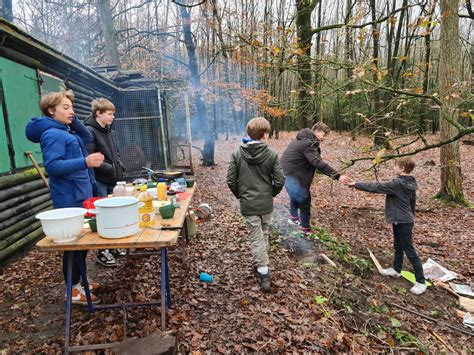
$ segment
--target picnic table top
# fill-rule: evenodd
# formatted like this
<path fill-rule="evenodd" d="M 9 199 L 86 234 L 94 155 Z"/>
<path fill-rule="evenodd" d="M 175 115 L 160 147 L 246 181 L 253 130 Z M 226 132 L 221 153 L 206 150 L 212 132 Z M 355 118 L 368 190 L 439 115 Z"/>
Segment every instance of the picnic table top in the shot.
<path fill-rule="evenodd" d="M 163 227 L 163 223 L 166 223 L 166 227 L 177 227 L 182 228 L 186 217 L 186 213 L 193 197 L 196 186 L 195 184 L 192 188 L 187 188 L 185 193 L 180 194 L 180 208 L 176 208 L 173 219 L 164 219 L 157 213 L 154 225 L 150 228 L 141 229 L 137 234 L 125 238 L 111 239 L 100 237 L 97 232 L 93 232 L 88 228 L 82 229 L 80 235 L 73 241 L 65 243 L 56 243 L 46 236 L 35 245 L 42 251 L 67 251 L 90 250 L 118 248 L 124 249 L 135 248 L 155 248 L 168 247 L 176 244 L 180 231 L 179 229 L 173 230 L 158 230 L 153 228 L 159 228 Z"/>

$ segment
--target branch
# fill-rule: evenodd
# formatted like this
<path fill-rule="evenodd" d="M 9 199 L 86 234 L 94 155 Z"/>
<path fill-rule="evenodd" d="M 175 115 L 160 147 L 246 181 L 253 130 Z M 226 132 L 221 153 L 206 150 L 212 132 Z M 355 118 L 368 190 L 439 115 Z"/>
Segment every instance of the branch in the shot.
<path fill-rule="evenodd" d="M 129 11 L 134 9 L 138 9 L 144 6 L 145 5 L 149 4 L 153 1 L 151 0 L 145 0 L 144 2 L 138 5 L 132 6 L 128 8 L 127 8 L 120 12 L 112 16 L 113 19 L 117 18 L 119 16 Z"/>
<path fill-rule="evenodd" d="M 440 106 L 444 105 L 443 104 L 440 99 L 435 96 L 431 95 L 424 94 L 420 94 L 410 91 L 406 91 L 392 88 L 381 85 L 375 85 L 375 84 L 365 80 L 360 81 L 368 85 L 373 86 L 377 89 L 385 90 L 386 91 L 400 94 L 404 94 L 410 96 L 419 97 L 429 99 L 435 102 Z"/>
<path fill-rule="evenodd" d="M 378 164 L 372 164 L 371 168 L 376 165 L 390 160 L 396 158 L 414 155 L 422 151 L 440 147 L 444 145 L 449 144 L 458 140 L 464 136 L 474 133 L 474 127 L 469 127 L 458 131 L 458 133 L 452 137 L 448 139 L 431 144 L 426 144 L 422 147 L 405 153 L 394 154 L 390 154 L 382 156 Z M 358 161 L 373 160 L 376 158 L 371 156 L 369 157 L 363 157 L 351 159 L 347 161 L 341 162 L 346 165 L 346 168 L 353 165 Z"/>
<path fill-rule="evenodd" d="M 467 12 L 468 10 L 469 18 L 474 19 L 474 12 L 472 8 L 471 0 L 465 0 L 466 6 Z"/>
<path fill-rule="evenodd" d="M 203 0 L 200 2 L 196 4 L 189 5 L 180 3 L 175 0 L 172 0 L 172 2 L 180 6 L 187 7 L 185 8 L 190 8 L 194 7 L 199 6 L 207 2 L 207 0 Z"/>
<path fill-rule="evenodd" d="M 376 24 L 381 23 L 387 20 L 395 14 L 408 8 L 415 6 L 416 5 L 408 5 L 403 7 L 402 7 L 385 16 L 381 18 L 376 21 L 373 21 L 358 25 L 351 25 L 344 23 L 329 25 L 324 26 L 316 28 L 311 30 L 311 34 L 313 35 L 320 32 L 328 30 L 346 27 L 351 28 L 361 28 Z"/>

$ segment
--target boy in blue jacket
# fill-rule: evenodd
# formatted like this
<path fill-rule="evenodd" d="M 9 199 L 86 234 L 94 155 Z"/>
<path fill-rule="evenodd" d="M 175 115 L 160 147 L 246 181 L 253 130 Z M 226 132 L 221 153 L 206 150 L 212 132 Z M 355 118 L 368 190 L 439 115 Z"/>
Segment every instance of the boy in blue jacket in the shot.
<path fill-rule="evenodd" d="M 88 155 L 86 144 L 92 142 L 92 136 L 85 126 L 74 116 L 73 105 L 74 94 L 70 91 L 53 92 L 41 97 L 39 105 L 44 116 L 34 118 L 27 124 L 26 135 L 29 140 L 35 143 L 40 143 L 45 168 L 49 176 L 50 191 L 54 208 L 77 207 L 82 207 L 84 200 L 93 196 L 93 190 L 96 186 L 92 168 L 100 166 L 104 158 L 102 154 L 96 153 Z M 72 281 L 73 286 L 72 293 L 72 303 L 87 305 L 85 293 L 81 285 L 78 260 L 73 260 Z M 64 254 L 63 259 L 63 272 L 66 280 L 67 261 Z M 96 296 L 91 294 L 92 300 L 95 304 L 99 301 Z M 90 282 L 92 290 L 98 287 L 97 283 Z M 80 257 L 85 261 L 87 252 L 82 252 Z"/>
<path fill-rule="evenodd" d="M 414 270 L 416 281 L 415 285 L 409 291 L 418 295 L 424 293 L 427 288 L 425 281 L 422 265 L 419 257 L 413 245 L 413 232 L 416 201 L 416 194 L 417 184 L 414 176 L 409 175 L 413 170 L 415 166 L 414 161 L 408 157 L 396 159 L 394 167 L 394 171 L 397 177 L 391 181 L 382 183 L 376 182 L 370 183 L 356 182 L 351 179 L 346 184 L 352 187 L 368 192 L 386 194 L 385 210 L 385 214 L 387 222 L 392 225 L 393 230 L 395 254 L 393 264 L 393 268 L 383 269 L 381 273 L 384 275 L 394 277 L 400 277 L 403 263 L 404 252 L 412 264 Z"/>

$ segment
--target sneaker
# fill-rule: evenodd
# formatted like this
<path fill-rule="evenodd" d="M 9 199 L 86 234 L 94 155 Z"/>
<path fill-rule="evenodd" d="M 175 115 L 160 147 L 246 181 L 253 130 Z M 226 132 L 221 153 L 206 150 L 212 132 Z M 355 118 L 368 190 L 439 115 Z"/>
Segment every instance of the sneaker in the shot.
<path fill-rule="evenodd" d="M 388 268 L 386 269 L 382 269 L 380 272 L 382 275 L 387 276 L 398 278 L 401 277 L 401 274 L 392 268 Z"/>
<path fill-rule="evenodd" d="M 71 300 L 72 304 L 85 305 L 87 305 L 87 298 L 84 289 L 81 284 L 77 284 L 72 287 L 72 296 Z M 90 295 L 91 297 L 92 304 L 96 304 L 100 302 L 100 301 L 96 296 L 91 293 Z"/>
<path fill-rule="evenodd" d="M 127 255 L 127 254 L 125 249 L 110 249 L 109 251 L 115 258 L 119 257 L 123 257 Z"/>
<path fill-rule="evenodd" d="M 97 254 L 97 256 L 96 261 L 100 264 L 104 266 L 109 267 L 117 266 L 117 262 L 113 255 L 107 250 L 100 250 Z"/>
<path fill-rule="evenodd" d="M 420 295 L 424 293 L 427 289 L 427 288 L 426 284 L 424 284 L 416 282 L 414 286 L 410 289 L 410 292 L 416 295 Z"/>
<path fill-rule="evenodd" d="M 301 223 L 301 221 L 299 217 L 290 216 L 288 220 L 288 224 L 294 226 L 299 226 Z"/>
<path fill-rule="evenodd" d="M 260 284 L 260 289 L 264 292 L 270 292 L 271 290 L 271 275 L 270 271 L 266 274 L 262 274 L 258 273 L 259 280 Z"/>
<path fill-rule="evenodd" d="M 312 231 L 311 227 L 300 227 L 300 231 L 304 233 L 305 234 L 311 234 L 312 232 Z"/>
<path fill-rule="evenodd" d="M 97 282 L 92 280 L 88 280 L 89 288 L 90 292 L 92 292 L 96 291 L 102 287 L 102 285 L 101 284 Z M 83 285 L 82 285 L 83 287 L 85 286 Z"/>

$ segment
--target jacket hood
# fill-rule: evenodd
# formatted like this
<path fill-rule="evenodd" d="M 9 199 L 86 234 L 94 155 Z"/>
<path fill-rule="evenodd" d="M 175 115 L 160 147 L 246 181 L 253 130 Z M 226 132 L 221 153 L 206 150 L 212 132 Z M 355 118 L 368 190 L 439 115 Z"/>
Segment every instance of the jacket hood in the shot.
<path fill-rule="evenodd" d="M 308 128 L 304 128 L 297 133 L 296 139 L 299 140 L 317 140 L 316 136 L 312 130 Z"/>
<path fill-rule="evenodd" d="M 239 148 L 243 158 L 250 164 L 254 164 L 254 165 L 263 163 L 267 159 L 268 159 L 271 153 L 270 149 L 268 147 L 265 143 L 259 142 L 260 143 L 246 144 L 242 144 Z"/>
<path fill-rule="evenodd" d="M 44 117 L 38 117 L 32 118 L 30 122 L 27 124 L 25 132 L 27 138 L 31 141 L 35 143 L 39 143 L 41 139 L 42 134 L 46 131 L 53 128 L 65 130 L 69 130 L 69 126 L 62 124 L 50 117 L 42 116 Z"/>
<path fill-rule="evenodd" d="M 110 131 L 111 127 L 108 125 L 105 127 L 101 127 L 99 123 L 97 121 L 95 117 L 94 118 L 92 114 L 85 119 L 84 124 L 86 126 L 91 126 L 99 130 L 99 131 L 106 132 Z"/>
<path fill-rule="evenodd" d="M 417 187 L 417 183 L 415 178 L 412 176 L 402 175 L 404 176 L 399 176 L 402 188 L 407 192 L 412 191 L 416 191 Z"/>

